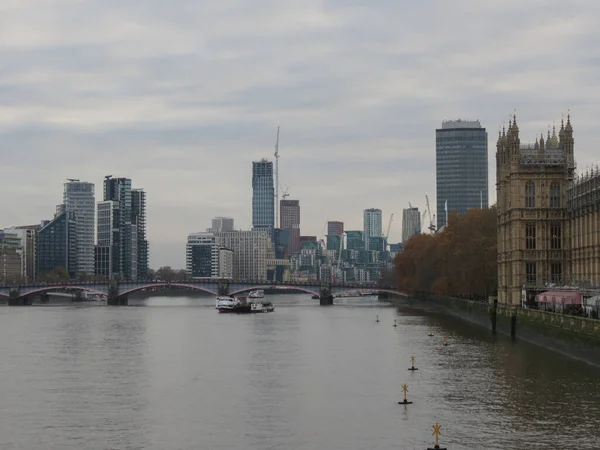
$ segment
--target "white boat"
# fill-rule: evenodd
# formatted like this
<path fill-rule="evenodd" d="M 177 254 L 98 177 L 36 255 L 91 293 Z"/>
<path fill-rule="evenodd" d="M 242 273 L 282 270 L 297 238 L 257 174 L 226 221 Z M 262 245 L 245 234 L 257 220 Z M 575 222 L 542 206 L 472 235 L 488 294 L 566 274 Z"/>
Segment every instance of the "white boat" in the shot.
<path fill-rule="evenodd" d="M 251 312 L 255 313 L 264 312 L 262 313 L 272 312 L 274 311 L 274 307 L 272 303 L 269 301 L 258 301 L 254 302 L 250 303 Z"/>
<path fill-rule="evenodd" d="M 249 298 L 253 299 L 264 298 L 264 291 L 262 290 L 254 290 L 249 293 Z"/>
<path fill-rule="evenodd" d="M 216 308 L 219 312 L 223 313 L 230 312 L 235 312 L 236 308 L 240 306 L 240 301 L 230 297 L 222 296 L 217 296 L 216 301 Z"/>

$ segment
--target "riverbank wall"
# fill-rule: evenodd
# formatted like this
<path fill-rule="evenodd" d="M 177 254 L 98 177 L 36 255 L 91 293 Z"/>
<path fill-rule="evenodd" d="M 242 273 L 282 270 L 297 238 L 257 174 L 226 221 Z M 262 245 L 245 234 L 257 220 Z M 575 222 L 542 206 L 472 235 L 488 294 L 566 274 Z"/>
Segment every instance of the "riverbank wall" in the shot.
<path fill-rule="evenodd" d="M 493 303 L 480 302 L 456 298 L 443 297 L 432 295 L 418 295 L 410 302 L 412 306 L 422 305 L 445 314 L 450 315 L 494 331 L 493 322 L 494 312 L 496 317 L 495 332 L 512 337 L 516 340 L 522 340 L 558 352 L 562 354 L 600 367 L 600 320 L 560 314 L 532 309 L 516 308 L 498 304 L 494 309 Z"/>

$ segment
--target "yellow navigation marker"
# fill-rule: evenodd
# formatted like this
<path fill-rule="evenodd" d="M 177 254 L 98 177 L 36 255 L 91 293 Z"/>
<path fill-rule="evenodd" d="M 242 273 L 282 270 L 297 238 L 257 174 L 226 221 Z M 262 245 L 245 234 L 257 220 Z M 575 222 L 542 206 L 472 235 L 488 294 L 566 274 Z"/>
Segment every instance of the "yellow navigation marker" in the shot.
<path fill-rule="evenodd" d="M 397 327 L 397 321 L 398 320 L 394 319 L 394 325 L 392 326 Z"/>
<path fill-rule="evenodd" d="M 434 430 L 432 434 L 433 435 L 435 436 L 435 446 L 438 447 L 439 447 L 439 437 L 441 433 L 440 428 L 441 430 L 441 424 L 440 426 L 437 422 L 433 427 Z"/>
<path fill-rule="evenodd" d="M 411 365 L 414 369 L 414 365 L 415 357 L 413 356 L 410 357 L 411 363 Z"/>
<path fill-rule="evenodd" d="M 431 328 L 429 328 L 429 331 L 428 336 L 430 337 L 434 336 Z"/>
<path fill-rule="evenodd" d="M 439 437 L 441 434 L 441 430 L 440 432 L 441 427 L 442 426 L 437 423 L 436 424 L 432 426 L 434 431 L 433 431 L 432 435 L 435 436 L 435 443 L 433 448 L 428 448 L 428 450 L 446 450 L 446 448 L 443 448 L 439 446 Z"/>
<path fill-rule="evenodd" d="M 444 344 L 442 345 L 446 346 L 450 345 L 448 343 L 448 336 L 444 336 Z"/>
<path fill-rule="evenodd" d="M 412 401 L 408 401 L 407 398 L 408 387 L 407 384 L 403 384 L 402 387 L 403 392 L 404 396 L 403 401 L 398 402 L 399 404 L 408 405 L 413 403 Z"/>

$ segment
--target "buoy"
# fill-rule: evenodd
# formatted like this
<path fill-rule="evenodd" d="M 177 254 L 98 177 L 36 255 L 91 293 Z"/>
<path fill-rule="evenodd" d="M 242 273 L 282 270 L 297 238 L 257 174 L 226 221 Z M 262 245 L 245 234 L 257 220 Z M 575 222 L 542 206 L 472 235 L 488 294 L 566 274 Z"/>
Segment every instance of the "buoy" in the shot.
<path fill-rule="evenodd" d="M 376 318 L 376 322 L 379 323 L 380 322 L 379 317 L 377 314 Z"/>
<path fill-rule="evenodd" d="M 431 337 L 435 335 L 433 334 L 431 329 L 430 327 L 429 332 L 427 336 Z"/>
<path fill-rule="evenodd" d="M 439 442 L 438 440 L 441 433 L 440 428 L 441 430 L 441 426 L 437 423 L 433 426 L 434 431 L 431 435 L 435 436 L 435 443 L 433 448 L 429 447 L 428 446 L 427 450 L 447 450 L 447 448 L 444 448 L 439 446 Z"/>
<path fill-rule="evenodd" d="M 392 326 L 397 327 L 397 321 L 398 320 L 394 319 L 394 325 Z"/>
<path fill-rule="evenodd" d="M 406 405 L 414 403 L 411 401 L 407 401 L 407 397 L 408 387 L 406 384 L 403 384 L 402 387 L 404 396 L 403 401 L 398 402 L 398 404 L 402 404 Z"/>
<path fill-rule="evenodd" d="M 411 367 L 407 370 L 414 371 L 419 369 L 414 366 L 415 357 L 413 356 L 410 357 L 411 363 Z"/>
<path fill-rule="evenodd" d="M 446 346 L 450 345 L 449 344 L 448 341 L 448 337 L 446 336 L 444 336 L 444 341 L 443 345 Z"/>

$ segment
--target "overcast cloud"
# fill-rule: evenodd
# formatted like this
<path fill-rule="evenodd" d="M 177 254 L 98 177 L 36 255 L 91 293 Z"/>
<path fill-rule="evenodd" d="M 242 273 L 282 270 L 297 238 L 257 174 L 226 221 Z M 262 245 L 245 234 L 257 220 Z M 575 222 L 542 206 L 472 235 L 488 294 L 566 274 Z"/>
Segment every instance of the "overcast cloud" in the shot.
<path fill-rule="evenodd" d="M 302 204 L 302 234 L 322 235 L 326 219 L 344 221 L 347 229 L 361 229 L 363 208 L 381 207 L 386 228 L 390 212 L 395 214 L 389 240 L 401 240 L 401 211 L 410 203 L 423 209 L 427 193 L 435 210 L 435 130 L 445 118 L 479 119 L 489 132 L 490 202 L 495 202 L 495 143 L 499 127 L 515 108 L 523 141 L 532 141 L 570 109 L 575 132 L 578 168 L 596 163 L 600 110 L 600 2 L 596 0 L 418 0 L 161 0 L 1 0 L 0 5 L 0 188 L 0 227 L 35 223 L 51 217 L 62 196 L 62 184 L 68 176 L 96 183 L 96 198 L 101 201 L 103 176 L 128 177 L 147 191 L 151 266 L 184 267 L 186 234 L 208 228 L 212 216 L 233 216 L 239 229 L 251 227 L 251 160 L 273 157 L 277 125 L 281 125 L 280 185 Z"/>

